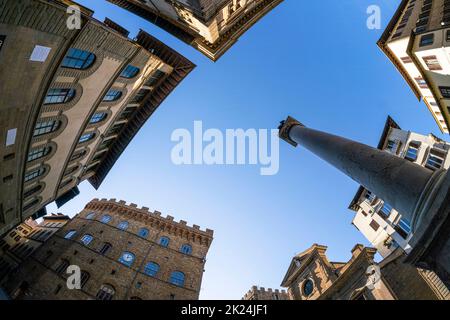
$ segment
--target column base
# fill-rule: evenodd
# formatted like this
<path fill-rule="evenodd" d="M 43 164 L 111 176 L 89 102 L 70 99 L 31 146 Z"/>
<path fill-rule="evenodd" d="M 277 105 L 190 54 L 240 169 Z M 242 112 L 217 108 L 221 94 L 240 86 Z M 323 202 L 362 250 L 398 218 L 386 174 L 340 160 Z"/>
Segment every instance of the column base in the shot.
<path fill-rule="evenodd" d="M 437 274 L 450 290 L 450 171 L 447 171 L 440 184 L 432 202 L 421 216 L 412 238 L 410 242 L 413 249 L 405 260 L 405 262 L 420 268 L 433 271 Z"/>

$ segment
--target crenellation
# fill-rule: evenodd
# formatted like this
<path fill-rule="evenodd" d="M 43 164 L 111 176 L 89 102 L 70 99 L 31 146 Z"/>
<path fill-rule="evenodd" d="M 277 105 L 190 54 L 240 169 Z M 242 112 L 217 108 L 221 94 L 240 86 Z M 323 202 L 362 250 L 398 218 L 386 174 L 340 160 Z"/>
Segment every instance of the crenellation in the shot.
<path fill-rule="evenodd" d="M 252 286 L 250 290 L 246 293 L 242 299 L 243 300 L 289 300 L 288 294 L 287 294 L 286 290 L 282 290 L 262 287 L 254 286 Z"/>
<path fill-rule="evenodd" d="M 160 211 L 150 212 L 148 207 L 138 208 L 136 204 L 130 203 L 128 206 L 124 200 L 118 201 L 114 199 L 109 200 L 93 200 L 85 207 L 92 210 L 108 211 L 115 212 L 122 215 L 126 215 L 135 219 L 143 221 L 145 220 L 149 221 L 152 226 L 156 225 L 160 228 L 172 234 L 176 234 L 187 239 L 191 239 L 196 242 L 203 243 L 208 246 L 211 241 L 207 239 L 213 237 L 214 231 L 210 229 L 202 230 L 199 225 L 188 226 L 187 221 L 184 220 L 174 221 L 174 217 L 170 215 L 163 217 Z M 152 220 L 152 214 L 156 219 L 158 220 Z"/>

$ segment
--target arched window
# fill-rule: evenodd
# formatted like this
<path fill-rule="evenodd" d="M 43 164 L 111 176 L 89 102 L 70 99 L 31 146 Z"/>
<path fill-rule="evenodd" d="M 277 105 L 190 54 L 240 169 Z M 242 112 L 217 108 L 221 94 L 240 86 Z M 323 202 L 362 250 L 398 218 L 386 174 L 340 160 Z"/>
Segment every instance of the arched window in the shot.
<path fill-rule="evenodd" d="M 39 121 L 36 125 L 33 133 L 33 137 L 35 137 L 50 133 L 56 131 L 59 127 L 61 123 L 60 121 L 52 120 L 44 121 L 46 120 L 42 121 Z"/>
<path fill-rule="evenodd" d="M 109 223 L 111 221 L 112 217 L 109 215 L 105 215 L 101 218 L 101 222 L 105 223 Z"/>
<path fill-rule="evenodd" d="M 32 208 L 40 202 L 39 199 L 36 199 L 34 200 L 28 204 L 24 206 L 23 207 L 23 211 L 26 211 Z"/>
<path fill-rule="evenodd" d="M 128 227 L 129 223 L 127 221 L 123 221 L 119 223 L 118 228 L 122 230 L 126 230 Z"/>
<path fill-rule="evenodd" d="M 85 271 L 81 271 L 81 275 L 80 280 L 81 288 L 83 288 L 85 284 L 86 284 L 90 277 L 90 274 L 89 273 Z"/>
<path fill-rule="evenodd" d="M 71 161 L 73 161 L 81 158 L 88 153 L 87 152 L 86 150 L 81 150 L 83 151 L 79 151 L 73 154 L 70 160 Z"/>
<path fill-rule="evenodd" d="M 25 174 L 24 181 L 27 182 L 35 179 L 44 174 L 45 170 L 45 168 L 41 167 L 37 169 L 35 169 L 30 171 Z"/>
<path fill-rule="evenodd" d="M 144 273 L 150 276 L 155 277 L 159 271 L 160 270 L 160 266 L 154 262 L 151 262 L 147 263 L 144 269 Z"/>
<path fill-rule="evenodd" d="M 76 91 L 73 89 L 54 88 L 49 90 L 44 100 L 44 104 L 46 105 L 53 104 L 60 104 L 69 102 L 75 97 Z"/>
<path fill-rule="evenodd" d="M 66 56 L 63 61 L 61 66 L 65 68 L 80 69 L 84 70 L 85 69 L 89 68 L 94 62 L 96 57 L 93 53 L 86 51 L 74 48 L 70 48 Z"/>
<path fill-rule="evenodd" d="M 112 247 L 113 246 L 109 243 L 104 243 L 100 250 L 99 249 L 99 253 L 102 255 L 105 255 Z"/>
<path fill-rule="evenodd" d="M 140 69 L 134 66 L 130 65 L 128 65 L 122 72 L 120 75 L 122 77 L 129 79 L 133 78 L 139 73 Z"/>
<path fill-rule="evenodd" d="M 135 255 L 133 253 L 129 252 L 124 252 L 119 259 L 119 263 L 120 262 L 125 265 L 129 267 L 132 265 L 135 259 Z"/>
<path fill-rule="evenodd" d="M 28 155 L 27 160 L 29 162 L 42 158 L 49 154 L 51 151 L 51 147 L 47 146 L 48 147 L 42 147 L 36 148 L 31 150 Z"/>
<path fill-rule="evenodd" d="M 95 213 L 91 213 L 93 212 L 89 213 L 86 217 L 86 219 L 90 220 L 94 219 L 95 215 Z"/>
<path fill-rule="evenodd" d="M 192 248 L 189 244 L 186 244 L 182 245 L 182 246 L 180 251 L 185 254 L 189 255 L 192 254 Z"/>
<path fill-rule="evenodd" d="M 85 133 L 87 134 L 83 134 L 80 138 L 78 142 L 79 143 L 83 143 L 93 139 L 95 135 L 95 133 Z"/>
<path fill-rule="evenodd" d="M 87 234 L 83 236 L 80 241 L 85 245 L 87 246 L 92 242 L 93 238 L 91 235 Z"/>
<path fill-rule="evenodd" d="M 170 239 L 168 237 L 164 237 L 164 236 L 160 238 L 159 243 L 160 245 L 164 247 L 168 247 L 169 243 L 170 243 Z"/>
<path fill-rule="evenodd" d="M 76 233 L 76 231 L 74 230 L 69 230 L 71 231 L 67 232 L 64 238 L 67 239 L 72 239 L 73 237 Z"/>
<path fill-rule="evenodd" d="M 118 100 L 122 96 L 122 92 L 118 90 L 110 89 L 105 96 L 104 95 L 103 101 L 109 102 Z"/>
<path fill-rule="evenodd" d="M 55 272 L 59 275 L 65 273 L 70 264 L 68 260 L 63 259 L 55 270 Z"/>
<path fill-rule="evenodd" d="M 139 231 L 138 235 L 143 238 L 144 238 L 148 237 L 149 233 L 149 230 L 146 228 L 141 228 Z"/>
<path fill-rule="evenodd" d="M 185 274 L 179 271 L 174 271 L 171 275 L 170 279 L 170 283 L 171 283 L 178 286 L 182 287 L 184 286 L 185 278 Z"/>
<path fill-rule="evenodd" d="M 40 184 L 30 189 L 25 191 L 23 196 L 24 198 L 25 199 L 37 193 L 42 189 L 42 184 L 41 186 Z"/>
<path fill-rule="evenodd" d="M 102 121 L 106 118 L 107 114 L 108 113 L 102 112 L 98 112 L 93 115 L 90 120 L 89 123 L 92 124 L 98 123 Z"/>
<path fill-rule="evenodd" d="M 105 284 L 103 285 L 102 285 L 100 289 L 96 295 L 96 299 L 99 300 L 112 300 L 113 297 L 115 293 L 115 290 L 111 285 Z"/>

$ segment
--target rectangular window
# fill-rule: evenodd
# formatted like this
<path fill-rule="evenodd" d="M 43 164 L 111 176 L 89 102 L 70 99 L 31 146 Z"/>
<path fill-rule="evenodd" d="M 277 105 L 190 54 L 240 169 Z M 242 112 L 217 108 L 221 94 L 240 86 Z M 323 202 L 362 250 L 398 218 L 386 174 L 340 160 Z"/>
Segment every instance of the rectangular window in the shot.
<path fill-rule="evenodd" d="M 443 97 L 447 99 L 450 99 L 450 87 L 448 87 L 440 86 L 439 89 Z"/>
<path fill-rule="evenodd" d="M 434 34 L 425 34 L 427 35 L 423 35 L 420 40 L 420 47 L 427 46 L 433 44 L 434 40 Z"/>
<path fill-rule="evenodd" d="M 425 166 L 430 169 L 433 170 L 437 170 L 442 168 L 446 155 L 447 154 L 443 151 L 432 149 L 430 152 Z"/>
<path fill-rule="evenodd" d="M 384 203 L 382 207 L 379 212 L 382 213 L 380 214 L 386 218 L 388 218 L 390 215 L 392 210 L 393 210 L 392 206 L 387 203 Z"/>
<path fill-rule="evenodd" d="M 17 133 L 17 128 L 15 128 L 7 131 L 6 144 L 6 146 L 10 146 L 15 144 L 16 137 Z"/>
<path fill-rule="evenodd" d="M 51 48 L 42 46 L 36 45 L 31 55 L 30 60 L 30 61 L 37 62 L 44 62 L 46 61 L 51 50 Z"/>
<path fill-rule="evenodd" d="M 411 58 L 408 56 L 404 57 L 401 58 L 401 59 L 404 64 L 412 63 L 413 62 Z"/>
<path fill-rule="evenodd" d="M 408 234 L 412 232 L 410 222 L 403 218 L 399 220 L 398 225 L 402 230 Z"/>
<path fill-rule="evenodd" d="M 407 152 L 405 156 L 405 159 L 411 161 L 411 162 L 415 162 L 417 160 L 419 145 L 412 143 L 411 143 L 408 148 Z"/>
<path fill-rule="evenodd" d="M 418 84 L 420 88 L 425 89 L 429 88 L 428 87 L 428 86 L 425 80 L 421 77 L 416 77 L 418 78 L 415 78 L 416 83 Z"/>
<path fill-rule="evenodd" d="M 367 191 L 365 195 L 366 200 L 371 204 L 372 204 L 376 197 L 377 196 L 373 193 L 369 191 Z"/>
<path fill-rule="evenodd" d="M 370 224 L 370 227 L 375 231 L 377 231 L 379 229 L 380 225 L 374 220 L 372 220 Z"/>
<path fill-rule="evenodd" d="M 398 149 L 399 145 L 398 141 L 390 140 L 388 140 L 386 148 L 386 150 L 394 154 L 397 154 Z"/>
<path fill-rule="evenodd" d="M 435 71 L 442 70 L 442 68 L 436 56 L 435 55 L 431 56 L 427 56 L 422 58 L 430 71 Z"/>

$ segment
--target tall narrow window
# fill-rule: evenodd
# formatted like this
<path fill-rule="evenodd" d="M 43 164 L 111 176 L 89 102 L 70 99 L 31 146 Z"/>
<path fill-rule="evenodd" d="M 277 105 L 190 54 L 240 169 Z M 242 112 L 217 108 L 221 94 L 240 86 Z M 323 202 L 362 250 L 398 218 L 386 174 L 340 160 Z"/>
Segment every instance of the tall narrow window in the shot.
<path fill-rule="evenodd" d="M 42 158 L 49 154 L 51 151 L 51 147 L 40 147 L 31 150 L 28 155 L 27 160 L 29 162 Z"/>
<path fill-rule="evenodd" d="M 93 53 L 86 51 L 74 48 L 71 48 L 64 59 L 61 66 L 65 68 L 80 69 L 86 69 L 90 67 L 94 62 L 95 60 L 95 56 Z"/>
<path fill-rule="evenodd" d="M 172 273 L 170 279 L 170 283 L 171 283 L 178 286 L 182 287 L 184 286 L 185 278 L 185 274 L 179 271 L 176 271 Z"/>
<path fill-rule="evenodd" d="M 442 168 L 445 160 L 446 155 L 445 151 L 435 150 L 437 149 L 432 149 L 430 152 L 425 166 L 430 169 L 434 171 Z"/>
<path fill-rule="evenodd" d="M 61 274 L 65 273 L 70 264 L 68 260 L 63 259 L 55 270 L 55 272 L 59 275 L 63 275 Z"/>
<path fill-rule="evenodd" d="M 102 255 L 106 255 L 109 252 L 112 247 L 113 246 L 109 243 L 104 243 L 100 250 L 99 249 L 99 253 Z"/>
<path fill-rule="evenodd" d="M 95 113 L 91 118 L 89 123 L 92 124 L 98 123 L 102 121 L 106 118 L 107 114 L 108 113 L 102 112 L 97 112 L 99 113 Z"/>
<path fill-rule="evenodd" d="M 405 156 L 405 159 L 410 160 L 408 161 L 414 162 L 417 160 L 418 154 L 419 145 L 415 143 L 410 143 L 409 147 L 408 148 L 407 152 Z"/>
<path fill-rule="evenodd" d="M 168 247 L 169 243 L 170 243 L 170 239 L 166 237 L 164 237 L 164 236 L 160 238 L 159 243 L 160 245 L 164 247 Z"/>
<path fill-rule="evenodd" d="M 411 225 L 409 221 L 403 218 L 399 220 L 398 226 L 408 234 L 411 233 Z"/>
<path fill-rule="evenodd" d="M 41 121 L 36 124 L 33 135 L 35 137 L 50 133 L 55 131 L 58 129 L 60 125 L 60 121 L 50 120 L 48 121 Z"/>
<path fill-rule="evenodd" d="M 105 284 L 103 285 L 102 285 L 96 296 L 96 299 L 99 300 L 112 300 L 113 297 L 115 293 L 115 291 L 113 287 L 109 285 Z"/>
<path fill-rule="evenodd" d="M 48 105 L 49 104 L 59 104 L 66 103 L 70 101 L 74 98 L 76 91 L 73 89 L 67 89 L 55 88 L 49 90 L 44 100 L 44 104 Z"/>
<path fill-rule="evenodd" d="M 85 133 L 87 134 L 83 134 L 80 138 L 78 143 L 83 143 L 93 139 L 95 135 L 95 133 Z"/>
<path fill-rule="evenodd" d="M 186 244 L 182 245 L 182 246 L 180 251 L 185 254 L 189 255 L 192 254 L 192 248 L 189 244 Z"/>
<path fill-rule="evenodd" d="M 82 288 L 83 288 L 89 279 L 90 278 L 90 274 L 89 273 L 85 271 L 81 271 L 80 281 L 81 287 Z"/>
<path fill-rule="evenodd" d="M 133 78 L 139 73 L 140 69 L 134 66 L 130 65 L 128 65 L 122 72 L 120 76 L 125 78 L 129 79 Z"/>
<path fill-rule="evenodd" d="M 385 218 L 389 217 L 393 209 L 392 206 L 385 202 L 380 210 L 380 212 Z"/>
<path fill-rule="evenodd" d="M 44 174 L 45 170 L 45 169 L 41 167 L 42 168 L 35 169 L 26 173 L 24 179 L 25 182 L 27 182 L 35 179 Z"/>
<path fill-rule="evenodd" d="M 118 100 L 122 96 L 122 92 L 118 90 L 110 89 L 107 93 L 103 99 L 103 101 L 109 102 Z"/>
<path fill-rule="evenodd" d="M 146 264 L 144 271 L 144 273 L 150 276 L 155 277 L 159 271 L 160 270 L 160 266 L 156 263 L 154 262 L 150 262 Z"/>

